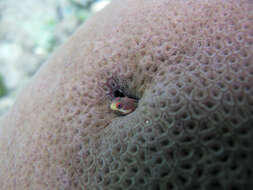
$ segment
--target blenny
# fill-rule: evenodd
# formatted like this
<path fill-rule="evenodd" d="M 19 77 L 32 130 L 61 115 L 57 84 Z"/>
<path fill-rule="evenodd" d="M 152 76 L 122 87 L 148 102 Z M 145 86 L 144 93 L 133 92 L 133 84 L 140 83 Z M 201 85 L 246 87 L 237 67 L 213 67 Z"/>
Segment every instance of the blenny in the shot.
<path fill-rule="evenodd" d="M 138 103 L 136 99 L 132 98 L 124 97 L 118 97 L 113 99 L 111 104 L 110 106 L 111 110 L 112 110 L 122 115 L 126 115 L 132 113 L 136 108 Z"/>

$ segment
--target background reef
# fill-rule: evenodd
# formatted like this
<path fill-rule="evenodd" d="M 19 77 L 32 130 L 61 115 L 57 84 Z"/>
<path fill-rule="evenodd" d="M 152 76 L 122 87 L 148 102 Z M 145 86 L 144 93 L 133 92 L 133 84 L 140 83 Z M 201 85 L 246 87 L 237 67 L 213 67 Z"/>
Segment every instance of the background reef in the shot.
<path fill-rule="evenodd" d="M 14 102 L 21 88 L 25 86 L 30 79 L 38 69 L 47 59 L 54 49 L 65 41 L 81 23 L 82 23 L 91 15 L 99 10 L 109 2 L 109 0 L 100 1 L 98 0 L 64 0 L 60 1 L 52 0 L 35 1 L 31 0 L 18 1 L 12 0 L 0 1 L 0 116 L 7 111 Z"/>

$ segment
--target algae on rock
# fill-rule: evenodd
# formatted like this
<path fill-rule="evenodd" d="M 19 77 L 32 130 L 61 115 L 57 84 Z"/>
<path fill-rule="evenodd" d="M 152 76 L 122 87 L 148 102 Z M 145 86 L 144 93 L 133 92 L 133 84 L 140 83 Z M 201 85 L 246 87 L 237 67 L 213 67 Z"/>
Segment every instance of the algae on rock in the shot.
<path fill-rule="evenodd" d="M 3 78 L 0 74 L 0 98 L 7 94 L 7 90 L 5 85 L 4 82 Z"/>

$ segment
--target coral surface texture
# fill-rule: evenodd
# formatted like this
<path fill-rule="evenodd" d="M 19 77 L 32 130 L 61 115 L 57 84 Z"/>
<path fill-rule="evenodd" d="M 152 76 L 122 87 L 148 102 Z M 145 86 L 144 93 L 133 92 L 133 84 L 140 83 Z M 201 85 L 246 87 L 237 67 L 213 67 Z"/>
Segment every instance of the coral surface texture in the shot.
<path fill-rule="evenodd" d="M 41 68 L 29 84 L 21 93 L 12 109 L 0 119 L 0 190 L 185 190 L 253 190 L 253 7 L 253 0 L 128 0 L 120 1 L 115 0 L 111 5 L 91 18 L 61 47 L 53 55 Z M 119 115 L 109 108 L 115 98 L 124 96 L 135 99 L 138 105 L 130 114 Z"/>

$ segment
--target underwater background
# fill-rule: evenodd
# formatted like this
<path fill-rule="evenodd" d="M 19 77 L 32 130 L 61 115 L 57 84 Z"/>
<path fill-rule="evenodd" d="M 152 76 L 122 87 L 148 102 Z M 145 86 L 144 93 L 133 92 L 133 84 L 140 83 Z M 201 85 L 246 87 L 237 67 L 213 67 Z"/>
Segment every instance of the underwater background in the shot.
<path fill-rule="evenodd" d="M 105 7 L 111 0 L 38 0 L 40 1 L 30 0 L 19 1 L 13 0 L 7 0 L 5 1 L 0 1 L 0 116 L 8 110 L 13 104 L 17 95 L 22 88 L 30 79 L 40 67 L 47 59 L 51 55 L 55 48 L 62 44 L 75 30 L 80 25 L 91 15 Z"/>

